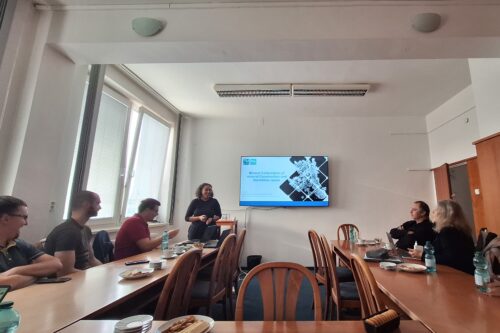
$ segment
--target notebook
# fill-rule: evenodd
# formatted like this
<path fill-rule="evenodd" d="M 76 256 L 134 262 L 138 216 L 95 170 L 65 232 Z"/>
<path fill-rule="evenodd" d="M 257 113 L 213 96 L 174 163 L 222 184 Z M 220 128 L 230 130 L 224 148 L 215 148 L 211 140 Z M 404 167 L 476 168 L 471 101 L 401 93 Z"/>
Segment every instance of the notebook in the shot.
<path fill-rule="evenodd" d="M 386 232 L 389 244 L 390 244 L 392 250 L 390 251 L 396 254 L 398 256 L 405 258 L 411 258 L 411 257 L 410 253 L 406 250 L 402 249 L 396 247 L 392 237 L 389 232 Z"/>

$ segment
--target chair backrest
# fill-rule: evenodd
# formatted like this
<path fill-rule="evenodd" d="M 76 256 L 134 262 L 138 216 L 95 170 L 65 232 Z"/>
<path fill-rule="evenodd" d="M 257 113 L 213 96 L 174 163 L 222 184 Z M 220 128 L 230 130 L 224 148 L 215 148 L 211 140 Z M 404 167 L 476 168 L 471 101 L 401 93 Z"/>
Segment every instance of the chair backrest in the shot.
<path fill-rule="evenodd" d="M 357 226 L 353 224 L 343 224 L 339 226 L 337 230 L 337 239 L 341 241 L 340 234 L 342 231 L 343 239 L 346 240 L 350 240 L 350 232 L 349 234 L 350 228 L 354 228 L 357 232 L 358 236 L 359 234 L 359 230 Z"/>
<path fill-rule="evenodd" d="M 237 237 L 237 240 L 233 257 L 232 268 L 233 276 L 239 272 L 239 262 L 246 234 L 246 229 L 241 229 Z"/>
<path fill-rule="evenodd" d="M 196 279 L 201 260 L 201 256 L 202 250 L 198 249 L 192 249 L 180 257 L 166 279 L 164 286 L 158 301 L 154 315 L 154 320 L 168 320 L 179 316 L 186 315 L 188 310 L 192 288 Z"/>
<path fill-rule="evenodd" d="M 113 252 L 114 246 L 110 239 L 108 232 L 104 230 L 100 230 L 102 231 L 97 232 L 94 239 L 92 246 L 95 257 L 103 263 L 107 263 L 114 260 L 114 256 Z"/>
<path fill-rule="evenodd" d="M 362 316 L 363 318 L 374 314 L 387 308 L 386 307 L 383 301 L 381 293 L 377 285 L 374 277 L 367 264 L 361 257 L 356 254 L 351 254 L 351 264 L 361 302 Z"/>
<path fill-rule="evenodd" d="M 209 289 L 209 293 L 210 297 L 223 293 L 225 294 L 227 286 L 228 286 L 232 277 L 231 265 L 233 260 L 233 254 L 235 249 L 236 243 L 236 234 L 229 234 L 225 239 L 219 249 L 212 272 Z"/>
<path fill-rule="evenodd" d="M 296 320 L 296 306 L 302 282 L 305 277 L 312 287 L 314 304 L 314 320 L 322 320 L 320 291 L 314 275 L 305 267 L 295 263 L 285 262 L 270 262 L 258 266 L 252 269 L 244 279 L 239 292 L 237 300 L 235 318 L 236 321 L 242 321 L 244 317 L 244 302 L 247 288 L 251 280 L 256 277 L 260 285 L 261 295 L 262 296 L 264 321 L 281 321 L 285 320 L 290 321 Z"/>
<path fill-rule="evenodd" d="M 308 230 L 308 236 L 310 243 L 313 257 L 314 261 L 314 268 L 317 280 L 322 283 L 326 283 L 327 278 L 326 274 L 326 261 L 321 246 L 319 236 L 316 231 L 312 230 Z"/>
<path fill-rule="evenodd" d="M 322 251 L 323 252 L 326 264 L 326 274 L 327 280 L 326 287 L 330 288 L 332 297 L 333 297 L 334 301 L 338 306 L 340 298 L 340 291 L 339 282 L 336 270 L 336 256 L 333 252 L 326 237 L 323 234 L 320 238 L 320 243 Z"/>

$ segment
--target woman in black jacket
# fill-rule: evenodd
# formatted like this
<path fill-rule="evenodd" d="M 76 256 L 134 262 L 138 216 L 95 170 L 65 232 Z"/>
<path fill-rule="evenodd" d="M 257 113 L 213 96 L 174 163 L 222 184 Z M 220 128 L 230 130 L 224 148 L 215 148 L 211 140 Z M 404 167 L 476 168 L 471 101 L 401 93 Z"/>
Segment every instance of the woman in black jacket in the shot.
<path fill-rule="evenodd" d="M 471 229 L 468 224 L 461 207 L 457 202 L 450 200 L 444 200 L 439 202 L 437 207 L 432 211 L 431 218 L 436 225 L 437 236 L 432 244 L 435 250 L 436 263 L 449 266 L 470 274 L 474 274 L 473 258 L 474 254 L 474 244 Z M 409 251 L 415 257 L 419 257 L 421 253 L 415 253 L 415 251 Z"/>
<path fill-rule="evenodd" d="M 212 184 L 202 183 L 195 192 L 196 198 L 192 200 L 187 210 L 185 217 L 186 222 L 190 222 L 191 224 L 188 231 L 188 239 L 191 240 L 195 239 L 199 240 L 203 238 L 206 231 L 209 226 L 215 226 L 217 221 L 221 216 L 221 209 L 218 201 L 213 196 Z"/>

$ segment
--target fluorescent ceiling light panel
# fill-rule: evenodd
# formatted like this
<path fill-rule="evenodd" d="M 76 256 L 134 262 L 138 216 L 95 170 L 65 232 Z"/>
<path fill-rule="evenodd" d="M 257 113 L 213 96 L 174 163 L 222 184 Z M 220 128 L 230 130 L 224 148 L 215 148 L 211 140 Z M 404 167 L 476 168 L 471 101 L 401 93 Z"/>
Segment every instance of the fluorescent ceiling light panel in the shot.
<path fill-rule="evenodd" d="M 277 96 L 291 96 L 291 84 L 250 84 L 246 85 L 240 84 L 215 84 L 214 89 L 220 97 L 254 97 Z"/>
<path fill-rule="evenodd" d="M 369 84 L 298 84 L 290 83 L 288 84 L 215 84 L 214 89 L 219 96 L 220 97 L 253 97 L 276 96 L 360 96 L 364 96 L 368 90 L 370 86 Z"/>
<path fill-rule="evenodd" d="M 292 84 L 292 95 L 295 96 L 364 96 L 368 90 L 370 86 L 367 84 Z"/>

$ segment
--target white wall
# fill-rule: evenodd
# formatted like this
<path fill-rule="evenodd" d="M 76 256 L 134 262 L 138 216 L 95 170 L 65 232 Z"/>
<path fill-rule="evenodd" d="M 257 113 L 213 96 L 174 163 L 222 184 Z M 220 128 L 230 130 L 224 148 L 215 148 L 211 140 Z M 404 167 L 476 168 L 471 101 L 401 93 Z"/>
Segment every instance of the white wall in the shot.
<path fill-rule="evenodd" d="M 213 184 L 216 197 L 220 202 L 223 212 L 227 210 L 240 221 L 240 228 L 246 222 L 248 233 L 243 258 L 250 254 L 262 254 L 265 260 L 289 260 L 312 266 L 312 259 L 306 232 L 312 228 L 332 239 L 336 238 L 337 227 L 343 223 L 354 223 L 360 227 L 362 238 L 384 237 L 387 230 L 409 219 L 409 208 L 412 201 L 419 199 L 427 201 L 433 200 L 433 186 L 431 172 L 410 172 L 406 168 L 429 168 L 427 137 L 423 135 L 391 135 L 391 133 L 410 133 L 426 131 L 424 118 L 400 117 L 395 118 L 348 118 L 230 119 L 207 120 L 201 119 L 191 119 L 184 121 L 180 159 L 175 218 L 185 236 L 189 224 L 183 222 L 185 211 L 198 184 L 205 181 Z M 239 171 L 240 155 L 327 155 L 330 159 L 330 192 L 331 206 L 327 208 L 245 209 L 239 206 Z"/>
<path fill-rule="evenodd" d="M 37 64 L 40 60 L 45 41 L 51 14 L 47 12 L 40 21 L 40 16 L 28 1 L 17 1 L 11 27 L 7 39 L 3 56 L 0 65 L 0 190 L 0 194 L 11 193 L 13 188 L 25 134 L 35 87 L 34 88 L 38 68 Z"/>
<path fill-rule="evenodd" d="M 446 102 L 438 108 L 426 116 L 430 155 L 432 169 L 446 163 L 451 163 L 471 157 L 476 156 L 475 146 L 471 143 L 479 138 L 479 134 L 477 122 L 476 110 L 472 86 L 469 86 Z"/>
<path fill-rule="evenodd" d="M 472 85 L 477 108 L 478 122 L 480 139 L 496 133 L 500 131 L 500 95 L 499 91 L 500 83 L 500 59 L 469 59 L 469 63 Z"/>
<path fill-rule="evenodd" d="M 13 195 L 24 199 L 29 205 L 30 217 L 29 226 L 23 229 L 22 238 L 32 241 L 45 237 L 50 230 L 62 220 L 66 195 L 81 109 L 82 101 L 87 73 L 87 65 L 76 65 L 50 47 L 46 47 L 43 56 L 40 69 L 36 83 L 36 91 L 31 106 L 31 110 L 18 169 L 15 180 Z M 54 208 L 49 208 L 54 201 Z"/>

